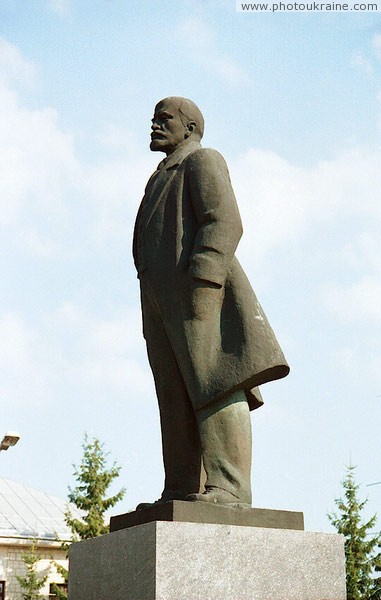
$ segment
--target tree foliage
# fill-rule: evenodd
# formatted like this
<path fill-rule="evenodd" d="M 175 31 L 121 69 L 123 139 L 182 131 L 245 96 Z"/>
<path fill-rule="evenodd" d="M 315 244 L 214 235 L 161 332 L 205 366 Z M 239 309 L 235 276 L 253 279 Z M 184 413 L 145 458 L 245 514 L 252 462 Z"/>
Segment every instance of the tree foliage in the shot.
<path fill-rule="evenodd" d="M 381 591 L 379 579 L 373 577 L 375 571 L 381 568 L 380 554 L 375 552 L 381 541 L 381 534 L 372 532 L 376 523 L 376 514 L 364 523 L 362 514 L 368 500 L 360 501 L 358 497 L 359 485 L 356 484 L 354 476 L 355 467 L 351 465 L 347 469 L 346 477 L 342 483 L 344 490 L 344 499 L 340 498 L 335 500 L 338 512 L 327 515 L 339 534 L 343 535 L 345 539 L 346 572 L 347 592 L 347 600 L 375 600 L 381 598 L 380 591 Z"/>
<path fill-rule="evenodd" d="M 65 591 L 56 584 L 52 582 L 52 590 L 56 597 L 60 600 L 67 600 L 68 596 L 66 591 Z M 56 570 L 63 578 L 67 587 L 69 572 L 65 567 L 54 561 L 53 563 Z M 61 547 L 64 546 L 64 550 L 65 548 L 68 557 L 68 544 L 62 544 Z"/>
<path fill-rule="evenodd" d="M 105 513 L 119 502 L 124 497 L 125 491 L 124 487 L 114 495 L 107 498 L 106 494 L 113 481 L 119 476 L 121 468 L 114 462 L 109 469 L 107 465 L 108 452 L 105 452 L 104 445 L 96 438 L 91 439 L 85 434 L 84 441 L 82 445 L 83 451 L 82 461 L 79 466 L 74 465 L 74 475 L 77 485 L 73 488 L 69 488 L 68 500 L 84 514 L 81 519 L 74 517 L 69 507 L 65 514 L 65 520 L 72 533 L 72 542 L 97 537 L 108 532 L 108 526 L 105 522 Z M 67 583 L 68 577 L 68 571 L 61 565 L 54 563 L 57 570 Z M 67 594 L 53 584 L 54 592 L 60 600 L 66 600 Z M 68 553 L 70 544 L 63 542 L 60 547 Z"/>
<path fill-rule="evenodd" d="M 381 600 L 381 540 L 379 537 L 377 546 L 378 548 L 378 552 L 375 558 L 375 570 L 377 574 L 377 576 L 375 580 L 375 592 L 374 590 L 372 597 L 371 595 L 371 600 Z"/>
<path fill-rule="evenodd" d="M 108 498 L 106 496 L 107 491 L 114 479 L 118 477 L 121 469 L 115 462 L 107 469 L 107 454 L 104 449 L 104 445 L 96 438 L 91 440 L 85 435 L 82 461 L 78 468 L 74 465 L 74 476 L 78 483 L 76 487 L 69 489 L 68 500 L 84 513 L 82 521 L 72 516 L 69 508 L 66 513 L 66 522 L 73 534 L 73 540 L 78 539 L 82 540 L 96 537 L 108 532 L 108 528 L 104 521 L 104 514 L 118 502 L 122 499 L 125 493 L 124 487 L 116 494 Z"/>
<path fill-rule="evenodd" d="M 41 577 L 38 573 L 37 568 L 38 563 L 41 559 L 41 557 L 37 551 L 37 544 L 36 540 L 33 540 L 31 545 L 25 553 L 21 555 L 22 560 L 26 566 L 26 573 L 24 577 L 18 576 L 16 577 L 23 591 L 23 600 L 37 600 L 42 598 L 40 591 L 45 584 L 48 578 L 48 576 Z"/>

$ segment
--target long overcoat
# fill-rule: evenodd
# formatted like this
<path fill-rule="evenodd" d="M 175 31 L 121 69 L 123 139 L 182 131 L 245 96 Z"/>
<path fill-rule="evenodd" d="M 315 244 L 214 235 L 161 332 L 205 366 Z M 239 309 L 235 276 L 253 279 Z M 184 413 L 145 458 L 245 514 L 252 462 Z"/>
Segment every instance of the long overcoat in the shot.
<path fill-rule="evenodd" d="M 215 150 L 202 148 L 199 143 L 191 141 L 184 143 L 159 164 L 158 169 L 150 178 L 136 219 L 133 248 L 138 277 L 149 282 L 149 288 L 168 337 L 194 409 L 202 408 L 238 389 L 245 391 L 251 409 L 259 407 L 262 402 L 257 386 L 288 375 L 289 369 L 286 360 L 264 313 L 244 272 L 234 254 L 242 232 L 241 220 L 224 158 Z M 143 333 L 145 308 L 143 304 Z"/>

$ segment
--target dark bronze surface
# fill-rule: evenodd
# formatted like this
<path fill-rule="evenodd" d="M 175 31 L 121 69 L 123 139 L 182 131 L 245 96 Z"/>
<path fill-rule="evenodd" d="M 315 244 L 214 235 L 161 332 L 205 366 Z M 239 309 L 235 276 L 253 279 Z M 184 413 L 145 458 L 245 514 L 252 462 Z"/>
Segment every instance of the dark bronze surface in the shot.
<path fill-rule="evenodd" d="M 110 532 L 135 526 L 154 521 L 174 521 L 198 523 L 204 523 L 221 524 L 282 529 L 304 530 L 304 520 L 302 512 L 298 512 L 257 508 L 250 508 L 242 509 L 199 502 L 172 501 L 155 505 L 149 508 L 111 517 L 110 524 Z"/>
<path fill-rule="evenodd" d="M 140 281 L 144 336 L 155 383 L 160 412 L 165 479 L 162 500 L 198 500 L 207 504 L 237 502 L 251 505 L 251 424 L 249 412 L 263 403 L 257 386 L 287 376 L 289 368 L 275 335 L 235 254 L 242 232 L 241 220 L 225 160 L 216 150 L 200 147 L 204 124 L 201 112 L 193 102 L 185 98 L 169 97 L 157 103 L 153 116 L 150 149 L 167 154 L 148 181 L 135 224 L 133 250 L 135 263 Z"/>

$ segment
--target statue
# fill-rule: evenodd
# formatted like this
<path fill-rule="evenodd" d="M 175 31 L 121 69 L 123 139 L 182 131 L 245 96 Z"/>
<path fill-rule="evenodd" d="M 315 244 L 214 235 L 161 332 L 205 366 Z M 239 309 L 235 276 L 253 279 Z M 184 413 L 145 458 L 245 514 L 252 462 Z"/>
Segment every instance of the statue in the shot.
<path fill-rule="evenodd" d="M 175 499 L 245 507 L 251 506 L 251 425 L 249 411 L 263 404 L 258 385 L 284 377 L 289 373 L 289 368 L 273 332 L 244 272 L 234 254 L 243 230 L 225 161 L 217 151 L 200 147 L 204 126 L 203 114 L 191 100 L 170 96 L 157 104 L 153 115 L 150 149 L 167 154 L 148 181 L 135 225 L 133 252 L 140 282 L 143 329 L 150 365 L 153 373 L 160 412 L 165 483 L 161 498 L 154 503 L 141 503 L 137 510 Z M 200 485 L 202 468 L 206 476 L 205 486 Z"/>

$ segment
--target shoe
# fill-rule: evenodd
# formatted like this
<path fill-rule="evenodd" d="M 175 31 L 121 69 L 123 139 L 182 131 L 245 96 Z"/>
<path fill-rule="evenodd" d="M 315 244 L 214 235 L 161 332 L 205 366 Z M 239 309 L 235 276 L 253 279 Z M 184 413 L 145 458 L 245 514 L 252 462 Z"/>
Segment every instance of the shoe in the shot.
<path fill-rule="evenodd" d="M 163 492 L 162 496 L 154 502 L 150 503 L 142 503 L 138 504 L 135 510 L 142 510 L 146 509 L 175 500 L 181 500 L 183 501 L 187 499 L 187 496 L 183 494 L 174 492 Z"/>
<path fill-rule="evenodd" d="M 251 508 L 251 504 L 243 501 L 229 492 L 220 488 L 212 487 L 207 487 L 203 493 L 199 493 L 189 494 L 185 500 L 194 502 L 198 501 L 227 506 L 241 508 Z"/>
<path fill-rule="evenodd" d="M 157 501 L 150 503 L 149 502 L 145 503 L 144 502 L 137 505 L 135 510 L 137 511 L 147 509 L 157 505 L 162 504 L 162 503 L 159 498 Z"/>

